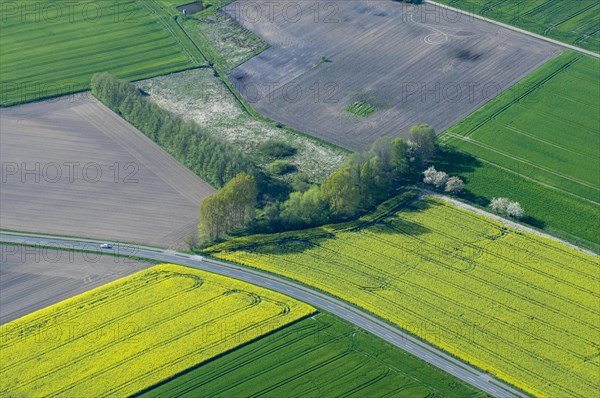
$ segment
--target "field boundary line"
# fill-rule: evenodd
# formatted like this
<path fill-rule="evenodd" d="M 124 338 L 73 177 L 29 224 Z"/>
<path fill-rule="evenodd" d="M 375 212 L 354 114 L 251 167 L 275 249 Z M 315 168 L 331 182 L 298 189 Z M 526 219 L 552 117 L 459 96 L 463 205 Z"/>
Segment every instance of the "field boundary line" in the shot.
<path fill-rule="evenodd" d="M 587 198 L 585 198 L 574 193 L 567 191 L 563 189 L 543 182 L 524 175 L 520 173 L 505 167 L 498 164 L 484 159 L 479 157 L 475 157 L 480 161 L 508 172 L 512 174 L 516 175 L 525 179 L 536 183 L 547 188 L 553 189 L 560 192 L 564 193 L 576 198 L 590 203 L 596 205 L 600 205 L 599 203 Z"/>
<path fill-rule="evenodd" d="M 466 137 L 471 135 L 476 131 L 489 122 L 495 120 L 500 115 L 541 87 L 547 82 L 570 67 L 582 58 L 575 53 L 571 59 L 545 76 L 534 82 L 534 84 L 516 97 L 510 101 L 504 104 L 500 103 L 499 109 L 495 110 L 481 121 L 477 122 L 475 126 L 470 128 L 465 133 L 461 134 Z M 482 109 L 490 104 L 495 104 L 494 102 L 499 100 L 501 95 L 516 87 L 535 73 L 541 70 L 544 66 L 558 58 L 559 54 L 521 80 L 517 82 L 512 86 L 506 90 L 499 96 L 492 100 L 469 115 L 462 121 L 446 130 L 442 134 L 448 131 L 454 130 L 456 126 L 460 126 L 463 122 L 463 121 L 480 112 L 483 112 Z"/>
<path fill-rule="evenodd" d="M 540 40 L 553 44 L 590 56 L 600 59 L 600 54 L 572 45 L 535 33 L 507 24 L 495 20 L 473 13 L 433 1 L 429 0 L 423 0 L 424 3 L 428 3 L 444 9 L 452 11 L 496 25 Z"/>
<path fill-rule="evenodd" d="M 155 15 L 160 24 L 166 29 L 175 40 L 178 45 L 194 64 L 201 66 L 206 59 L 200 51 L 199 53 L 202 59 L 198 60 L 196 56 L 198 54 L 193 54 L 183 41 L 181 36 L 179 36 L 175 30 L 173 25 L 170 24 L 170 15 L 162 12 L 164 9 L 162 5 L 153 0 L 147 0 L 143 1 L 137 1 L 141 8 L 145 8 L 150 15 Z M 179 27 L 177 23 L 175 25 Z"/>
<path fill-rule="evenodd" d="M 557 176 L 566 180 L 585 187 L 600 191 L 600 188 L 596 187 L 589 183 L 559 172 L 553 170 L 547 167 L 534 163 L 522 158 L 515 156 L 496 148 L 493 146 L 476 140 L 468 136 L 463 136 L 453 133 L 447 132 L 448 135 L 455 138 L 475 145 L 513 160 L 541 170 Z M 594 201 L 594 203 L 599 204 L 599 203 Z"/>
<path fill-rule="evenodd" d="M 476 213 L 495 220 L 509 227 L 550 239 L 554 241 L 565 245 L 571 248 L 600 259 L 600 255 L 590 250 L 585 249 L 549 234 L 539 231 L 516 222 L 507 219 L 495 214 L 483 210 L 461 201 L 432 191 L 423 189 L 424 196 L 428 196 L 439 199 L 452 204 L 461 209 L 464 209 Z"/>
<path fill-rule="evenodd" d="M 516 133 L 527 137 L 531 139 L 551 146 L 561 150 L 566 151 L 585 158 L 591 160 L 596 160 L 592 156 L 570 149 L 540 138 L 532 134 L 528 133 L 508 124 L 502 123 L 496 122 L 502 125 L 506 128 Z"/>
<path fill-rule="evenodd" d="M 131 395 L 131 398 L 136 398 L 141 396 L 145 393 L 166 383 L 203 366 L 237 350 L 260 340 L 268 337 L 290 326 L 294 325 L 319 313 L 318 309 L 313 311 L 313 312 L 272 330 L 255 338 L 235 347 L 233 347 L 216 355 L 172 375 L 141 390 Z"/>
<path fill-rule="evenodd" d="M 590 4 L 583 8 L 571 14 L 559 21 L 550 25 L 550 26 L 545 29 L 544 33 L 550 32 L 551 31 L 557 27 L 580 15 L 600 4 L 599 0 L 594 2 Z"/>

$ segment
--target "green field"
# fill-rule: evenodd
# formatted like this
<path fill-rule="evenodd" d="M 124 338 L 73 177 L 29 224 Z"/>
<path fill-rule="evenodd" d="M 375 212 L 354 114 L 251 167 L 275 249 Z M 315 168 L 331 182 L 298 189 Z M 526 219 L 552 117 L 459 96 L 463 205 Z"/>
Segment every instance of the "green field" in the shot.
<path fill-rule="evenodd" d="M 579 239 L 598 244 L 600 240 L 597 234 L 600 198 L 600 93 L 600 60 L 568 52 L 554 59 L 491 102 L 445 132 L 441 137 L 441 141 L 477 157 L 484 169 L 462 173 L 468 182 L 467 189 L 473 194 L 490 198 L 494 196 L 508 196 L 521 202 L 529 216 L 551 232 Z M 450 161 L 448 167 L 458 162 Z"/>
<path fill-rule="evenodd" d="M 505 23 L 570 44 L 600 53 L 600 1 L 594 0 L 577 0 L 573 1 L 557 0 L 529 0 L 525 1 L 513 0 L 436 0 L 437 2 L 455 7 Z"/>
<path fill-rule="evenodd" d="M 448 374 L 373 336 L 331 315 L 323 313 L 295 324 L 251 344 L 243 347 L 181 375 L 141 395 L 143 397 L 231 397 L 254 396 L 279 397 L 305 396 L 334 397 L 348 396 L 377 397 L 387 396 L 421 398 L 437 396 L 442 397 L 481 397 L 485 395 Z"/>
<path fill-rule="evenodd" d="M 598 390 L 600 358 L 597 343 L 600 339 L 600 327 L 597 321 L 600 314 L 600 264 L 598 259 L 551 240 L 511 228 L 471 211 L 459 209 L 442 201 L 429 199 L 384 216 L 365 218 L 361 221 L 296 232 L 240 238 L 209 248 L 207 252 L 217 257 L 280 274 L 318 288 L 364 308 L 463 359 L 535 395 L 550 396 L 590 397 Z"/>
<path fill-rule="evenodd" d="M 143 1 L 128 0 L 117 2 L 105 0 L 82 3 L 67 3 L 60 1 L 47 1 L 22 0 L 2 5 L 0 46 L 1 92 L 0 105 L 5 106 L 80 91 L 88 88 L 91 77 L 94 73 L 108 71 L 126 79 L 134 80 L 191 68 L 204 63 L 203 58 L 177 27 L 172 19 L 164 13 L 155 0 Z"/>

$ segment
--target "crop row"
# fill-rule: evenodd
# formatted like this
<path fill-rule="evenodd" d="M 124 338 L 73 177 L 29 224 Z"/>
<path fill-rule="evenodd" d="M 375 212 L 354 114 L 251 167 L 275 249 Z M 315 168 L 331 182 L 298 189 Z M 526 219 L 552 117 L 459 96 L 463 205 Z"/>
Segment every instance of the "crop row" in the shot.
<path fill-rule="evenodd" d="M 192 397 L 200 395 L 209 396 L 397 396 L 404 392 L 405 396 L 469 395 L 460 384 L 438 379 L 436 374 L 440 371 L 427 365 L 415 366 L 415 358 L 401 351 L 384 344 L 373 336 L 363 333 L 328 314 L 323 313 L 314 318 L 305 320 L 202 366 L 172 380 L 142 395 L 154 397 L 165 396 Z"/>
<path fill-rule="evenodd" d="M 300 280 L 348 300 L 384 317 L 417 335 L 533 393 L 556 395 L 587 396 L 594 388 L 594 376 L 599 369 L 592 357 L 600 332 L 594 321 L 599 315 L 600 294 L 596 277 L 599 265 L 597 259 L 555 242 L 506 227 L 482 216 L 431 200 L 425 204 L 357 232 L 337 232 L 333 238 L 308 239 L 303 250 L 293 247 L 288 254 L 284 245 L 275 253 L 270 254 L 252 245 L 237 251 L 214 253 L 219 256 Z"/>
<path fill-rule="evenodd" d="M 599 23 L 598 16 L 600 12 L 600 2 L 596 0 L 581 0 L 573 2 L 566 2 L 562 0 L 532 0 L 525 2 L 514 0 L 491 1 L 477 0 L 438 0 L 442 3 L 446 4 L 493 19 L 506 23 L 571 44 L 577 45 L 596 52 L 600 52 Z"/>
<path fill-rule="evenodd" d="M 495 308 L 502 308 L 509 311 L 518 312 L 518 308 L 512 308 L 508 305 L 492 297 L 488 297 L 481 291 L 473 291 L 446 279 L 438 277 L 434 274 L 422 271 L 419 267 L 415 267 L 410 275 L 402 281 L 395 281 L 427 294 L 431 294 L 434 298 L 433 302 L 443 301 L 448 304 L 454 301 L 452 297 L 468 294 L 481 299 L 482 305 L 472 308 L 469 303 L 463 304 L 456 302 L 454 303 L 482 317 L 487 317 L 489 322 L 506 327 L 511 327 L 505 320 L 482 312 L 477 308 L 489 306 Z M 335 248 L 340 251 L 335 253 L 335 260 L 328 261 L 337 268 L 347 267 L 342 274 L 350 274 L 357 269 L 368 268 L 370 274 L 385 274 L 384 278 L 390 281 L 395 279 L 392 274 L 362 263 L 352 255 L 352 246 L 340 248 Z M 376 247 L 380 249 L 380 244 L 360 246 L 360 253 L 369 252 L 369 256 L 376 256 L 379 250 L 369 249 L 369 247 Z M 437 265 L 446 267 L 452 270 L 453 266 L 434 258 L 425 257 L 424 259 Z M 401 292 L 393 288 L 394 284 L 388 282 L 389 286 L 379 290 L 391 291 L 395 293 Z M 434 281 L 438 282 L 435 290 L 430 289 L 428 284 Z M 491 291 L 502 287 L 490 283 Z M 562 331 L 575 337 L 581 339 L 581 336 L 573 335 L 567 330 Z M 487 279 L 477 278 L 478 282 L 485 283 Z M 586 344 L 593 344 L 593 341 L 585 340 Z M 420 274 L 421 278 L 416 278 L 415 272 Z M 537 337 L 524 332 L 530 338 Z M 423 257 L 424 253 L 414 253 Z M 384 242 L 384 244 L 392 244 L 395 242 Z M 551 346 L 553 344 L 542 338 L 546 342 Z M 443 296 L 437 292 L 444 292 Z M 436 311 L 435 306 L 430 309 Z M 520 308 L 520 310 L 527 310 L 527 308 Z M 401 304 L 395 302 L 389 304 Z M 385 300 L 384 296 L 379 298 Z M 578 356 L 577 352 L 572 354 Z M 489 303 L 482 303 L 489 300 Z M 316 259 L 321 262 L 321 258 Z M 349 286 L 352 281 L 348 281 Z"/>
<path fill-rule="evenodd" d="M 598 164 L 600 137 L 597 133 L 600 123 L 596 110 L 600 104 L 600 94 L 597 83 L 600 78 L 599 60 L 566 51 L 444 133 L 440 139 L 460 150 L 468 152 L 478 158 L 481 165 L 472 172 L 462 174 L 468 182 L 466 187 L 475 197 L 480 196 L 489 200 L 495 196 L 509 196 L 526 208 L 528 222 L 580 245 L 593 248 L 598 241 L 596 221 L 599 213 L 600 193 Z"/>
<path fill-rule="evenodd" d="M 66 396 L 79 396 L 92 388 L 97 395 L 130 395 L 189 367 L 313 312 L 312 308 L 275 293 L 240 282 L 177 266 L 163 265 L 134 275 L 48 308 L 6 325 L 2 333 L 2 339 L 12 336 L 9 345 L 3 348 L 1 378 L 2 395 L 34 394 Z M 70 327 L 75 329 L 70 333 L 50 334 L 52 330 L 63 330 Z"/>
<path fill-rule="evenodd" d="M 81 90 L 89 87 L 89 81 L 94 73 L 108 71 L 115 73 L 121 77 L 135 79 L 146 78 L 159 74 L 187 69 L 202 64 L 203 60 L 190 52 L 189 43 L 181 37 L 181 32 L 172 31 L 172 21 L 159 10 L 151 14 L 145 7 L 145 2 L 131 1 L 117 4 L 125 15 L 115 15 L 115 2 L 103 1 L 95 3 L 99 16 L 91 20 L 75 5 L 75 10 L 67 22 L 59 23 L 47 18 L 34 18 L 22 24 L 20 13 L 8 14 L 0 23 L 3 34 L 0 40 L 0 49 L 3 73 L 2 77 L 3 93 L 0 105 L 9 105 Z M 21 7 L 39 8 L 44 6 L 21 0 Z M 51 92 L 35 85 L 54 86 Z M 18 86 L 26 85 L 24 93 Z M 132 18 L 125 18 L 132 13 Z"/>

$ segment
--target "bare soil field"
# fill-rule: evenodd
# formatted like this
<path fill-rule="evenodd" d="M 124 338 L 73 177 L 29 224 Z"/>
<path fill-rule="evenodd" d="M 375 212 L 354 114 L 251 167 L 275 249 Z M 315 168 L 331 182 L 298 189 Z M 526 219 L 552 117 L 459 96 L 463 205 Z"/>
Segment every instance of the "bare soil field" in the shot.
<path fill-rule="evenodd" d="M 151 266 L 152 264 L 126 258 L 122 258 L 106 255 L 67 251 L 62 249 L 54 250 L 41 247 L 30 247 L 7 245 L 0 245 L 1 258 L 0 263 L 0 324 L 4 324 L 30 313 L 107 283 Z"/>
<path fill-rule="evenodd" d="M 403 136 L 413 124 L 428 123 L 440 133 L 502 92 L 561 51 L 558 47 L 468 16 L 454 13 L 429 4 L 416 7 L 396 2 L 359 0 L 303 2 L 248 2 L 241 0 L 224 7 L 223 11 L 269 43 L 270 48 L 231 71 L 229 75 L 236 88 L 257 111 L 299 130 L 352 150 L 361 149 L 382 135 Z M 366 116 L 351 114 L 347 109 L 356 101 L 375 108 L 374 112 Z"/>
<path fill-rule="evenodd" d="M 201 180 L 141 133 L 92 97 L 77 95 L 54 100 L 0 110 L 0 153 L 2 160 L 2 177 L 0 195 L 1 220 L 0 228 L 4 229 L 106 239 L 155 245 L 180 247 L 186 235 L 195 233 L 198 221 L 198 205 L 201 199 L 215 192 L 213 188 Z"/>

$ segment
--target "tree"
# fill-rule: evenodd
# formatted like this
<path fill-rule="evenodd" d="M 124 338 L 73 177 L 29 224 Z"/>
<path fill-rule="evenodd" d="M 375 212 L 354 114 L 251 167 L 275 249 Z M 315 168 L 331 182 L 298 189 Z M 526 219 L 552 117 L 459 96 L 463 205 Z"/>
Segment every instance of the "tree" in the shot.
<path fill-rule="evenodd" d="M 442 171 L 438 171 L 435 175 L 433 179 L 433 184 L 436 188 L 440 188 L 446 184 L 449 178 L 448 174 Z"/>
<path fill-rule="evenodd" d="M 246 227 L 254 218 L 256 213 L 257 197 L 258 195 L 255 178 L 245 173 L 240 173 L 232 179 L 220 190 L 226 204 L 228 221 L 232 228 Z"/>
<path fill-rule="evenodd" d="M 454 176 L 455 177 L 450 177 L 446 183 L 445 191 L 451 193 L 457 193 L 461 192 L 464 188 L 464 183 L 462 179 L 458 177 Z"/>
<path fill-rule="evenodd" d="M 293 192 L 288 200 L 284 202 L 281 217 L 287 227 L 295 228 L 302 227 L 306 227 L 323 224 L 328 221 L 328 213 L 327 202 L 322 196 L 320 188 L 316 185 L 312 185 L 310 189 L 305 192 Z"/>
<path fill-rule="evenodd" d="M 435 178 L 438 172 L 437 171 L 434 166 L 431 166 L 423 172 L 424 177 L 423 180 L 424 183 L 429 185 L 433 185 L 434 181 Z"/>
<path fill-rule="evenodd" d="M 281 215 L 283 207 L 281 202 L 277 201 L 265 206 L 263 209 L 263 222 L 262 226 L 265 227 L 270 231 L 277 231 L 281 230 L 282 226 L 282 219 Z"/>
<path fill-rule="evenodd" d="M 360 188 L 361 208 L 364 210 L 374 207 L 384 199 L 388 197 L 391 187 L 390 173 L 385 170 L 383 166 L 383 163 L 379 157 L 373 156 L 372 158 L 362 164 L 358 170 L 360 183 L 359 190 Z"/>
<path fill-rule="evenodd" d="M 446 192 L 455 192 L 451 190 L 452 189 L 458 189 L 457 193 L 459 191 L 464 187 L 464 184 L 460 178 L 456 177 L 449 177 L 448 174 L 442 171 L 437 171 L 434 166 L 431 166 L 422 173 L 424 175 L 423 182 L 430 185 L 434 185 L 438 189 L 445 186 Z M 449 187 L 448 182 L 450 186 L 450 191 L 448 187 Z"/>
<path fill-rule="evenodd" d="M 507 198 L 493 198 L 489 206 L 494 212 L 516 218 L 520 218 L 524 216 L 524 211 L 519 203 L 514 201 L 511 201 Z"/>
<path fill-rule="evenodd" d="M 226 229 L 225 220 L 225 206 L 222 198 L 218 193 L 208 197 L 201 202 L 199 212 L 199 237 L 206 241 L 213 241 L 220 238 Z"/>
<path fill-rule="evenodd" d="M 391 158 L 392 156 L 391 162 L 393 171 L 394 179 L 399 180 L 404 179 L 408 177 L 410 172 L 410 158 L 409 145 L 405 141 L 400 138 L 397 138 L 391 141 Z"/>
<path fill-rule="evenodd" d="M 432 127 L 426 124 L 422 124 L 411 127 L 408 139 L 408 142 L 415 155 L 416 161 L 421 164 L 427 162 L 435 153 L 435 137 L 436 139 L 435 131 Z"/>
<path fill-rule="evenodd" d="M 345 219 L 354 216 L 358 211 L 360 203 L 360 192 L 357 182 L 350 172 L 347 168 L 342 168 L 337 170 L 326 179 L 322 185 L 322 193 L 331 210 L 331 214 L 334 219 Z"/>
<path fill-rule="evenodd" d="M 119 106 L 119 113 L 124 114 L 131 114 L 136 106 L 137 101 L 136 101 L 135 97 L 131 96 L 127 96 Z"/>
<path fill-rule="evenodd" d="M 506 210 L 506 214 L 511 217 L 518 218 L 522 218 L 524 215 L 524 211 L 521 206 L 518 202 L 512 202 L 507 206 Z"/>
<path fill-rule="evenodd" d="M 200 205 L 200 211 L 199 236 L 208 241 L 219 239 L 224 235 L 233 231 L 247 227 L 255 218 L 258 191 L 254 177 L 244 173 L 240 173 L 230 181 L 220 190 L 215 194 L 208 197 L 203 200 Z"/>
<path fill-rule="evenodd" d="M 499 213 L 506 213 L 506 208 L 507 210 L 509 203 L 510 205 L 510 200 L 507 198 L 497 198 L 493 197 L 491 201 L 489 206 L 494 212 Z"/>
<path fill-rule="evenodd" d="M 371 146 L 369 151 L 371 155 L 377 156 L 381 160 L 384 170 L 388 171 L 392 171 L 393 167 L 393 153 L 392 144 L 393 140 L 386 136 L 377 139 Z"/>

